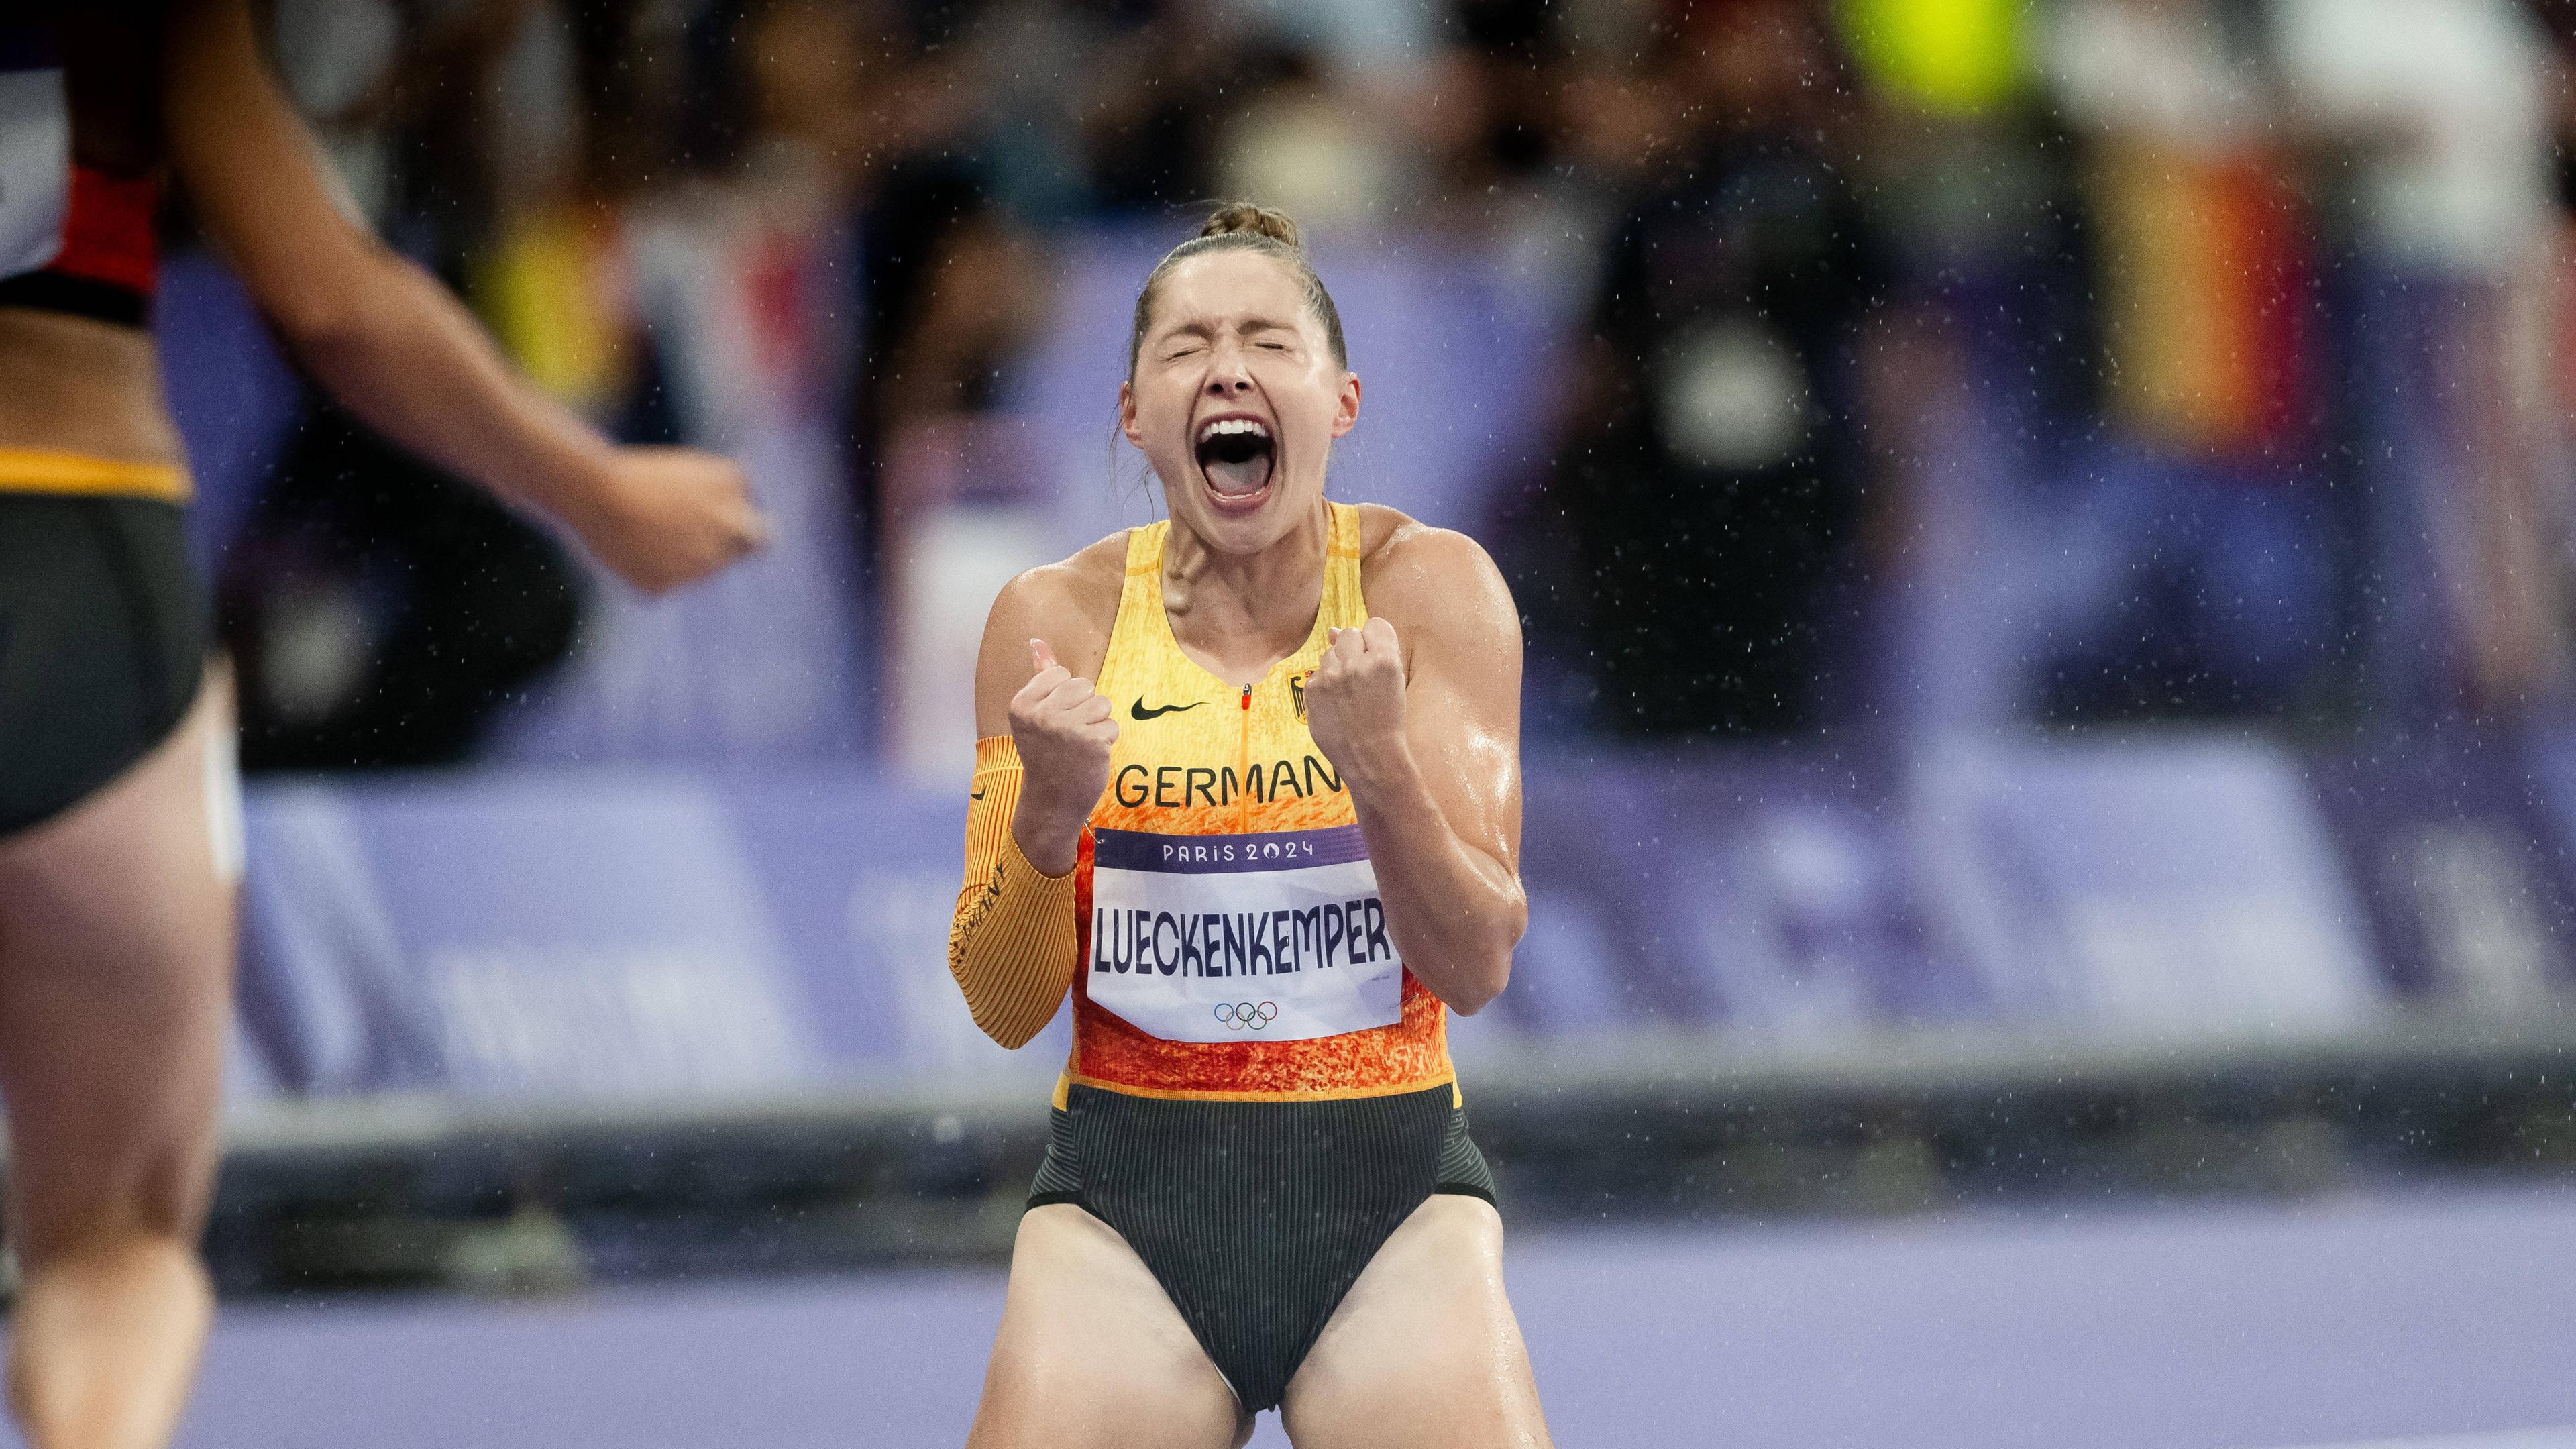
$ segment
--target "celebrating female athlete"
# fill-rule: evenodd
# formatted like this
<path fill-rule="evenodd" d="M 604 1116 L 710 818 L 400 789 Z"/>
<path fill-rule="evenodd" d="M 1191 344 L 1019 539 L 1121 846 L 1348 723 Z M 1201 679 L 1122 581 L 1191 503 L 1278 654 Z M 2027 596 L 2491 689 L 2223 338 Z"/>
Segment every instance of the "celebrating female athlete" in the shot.
<path fill-rule="evenodd" d="M 1536 1392 L 1500 1276 L 1501 1231 L 1445 1046 L 1445 1009 L 1474 1012 L 1503 989 L 1527 910 L 1518 877 L 1520 644 L 1514 607 L 1498 574 L 1475 543 L 1383 509 L 1323 497 L 1331 444 L 1355 425 L 1361 397 L 1335 308 L 1285 216 L 1238 203 L 1161 260 L 1138 297 L 1120 424 L 1160 477 L 1171 517 L 1015 579 L 995 602 L 979 659 L 977 762 L 950 963 L 980 1026 L 1008 1047 L 1025 1043 L 1073 993 L 1075 1046 L 1056 1093 L 1052 1143 L 1018 1232 L 1008 1297 L 971 1446 L 1229 1446 L 1248 1438 L 1253 1413 L 1277 1406 L 1300 1447 L 1545 1444 Z"/>
<path fill-rule="evenodd" d="M 34 0 L 0 17 L 0 1077 L 10 1133 L 7 1230 L 22 1276 L 10 1327 L 10 1403 L 36 1449 L 131 1449 L 168 1440 L 210 1318 L 211 1294 L 194 1249 L 213 1178 L 229 1002 L 238 847 L 230 785 L 230 705 L 219 671 L 206 670 L 207 608 L 184 547 L 187 477 L 147 323 L 154 278 L 154 212 L 161 178 L 171 172 L 267 319 L 312 377 L 380 431 L 569 524 L 603 560 L 640 587 L 665 588 L 720 567 L 758 543 L 762 527 L 732 463 L 684 450 L 617 450 L 511 373 L 452 298 L 349 221 L 315 147 L 264 66 L 243 0 Z"/>

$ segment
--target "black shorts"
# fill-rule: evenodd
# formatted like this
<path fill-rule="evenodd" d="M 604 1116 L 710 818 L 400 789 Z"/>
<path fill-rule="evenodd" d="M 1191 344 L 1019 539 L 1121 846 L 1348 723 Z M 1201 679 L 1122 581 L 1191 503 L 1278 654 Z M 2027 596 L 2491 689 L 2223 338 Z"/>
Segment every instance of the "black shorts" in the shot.
<path fill-rule="evenodd" d="M 136 498 L 0 493 L 0 837 L 40 824 L 77 804 L 159 745 L 185 716 L 197 690 L 210 635 L 207 599 L 187 553 L 185 512 L 173 504 Z"/>
<path fill-rule="evenodd" d="M 1053 1135 L 1028 1204 L 1077 1203 L 1118 1231 L 1149 1268 L 1248 1412 L 1272 1410 L 1342 1298 L 1395 1228 L 1435 1192 L 1494 1199 L 1493 1181 L 1450 1086 L 1374 1098 L 1278 1102 L 1231 1102 L 1150 1099 L 1076 1085 L 1053 1118 Z"/>

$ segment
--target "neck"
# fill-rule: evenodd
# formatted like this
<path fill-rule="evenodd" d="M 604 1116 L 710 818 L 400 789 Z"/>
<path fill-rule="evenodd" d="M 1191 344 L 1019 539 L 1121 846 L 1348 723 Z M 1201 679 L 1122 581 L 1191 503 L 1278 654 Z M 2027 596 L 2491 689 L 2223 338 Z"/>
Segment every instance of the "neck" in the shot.
<path fill-rule="evenodd" d="M 1295 653 L 1307 640 L 1321 605 L 1329 531 L 1328 507 L 1319 499 L 1308 518 L 1256 554 L 1234 555 L 1215 550 L 1175 516 L 1166 541 L 1161 568 L 1165 606 L 1177 643 L 1206 668 L 1237 683 L 1255 682 L 1274 663 Z"/>

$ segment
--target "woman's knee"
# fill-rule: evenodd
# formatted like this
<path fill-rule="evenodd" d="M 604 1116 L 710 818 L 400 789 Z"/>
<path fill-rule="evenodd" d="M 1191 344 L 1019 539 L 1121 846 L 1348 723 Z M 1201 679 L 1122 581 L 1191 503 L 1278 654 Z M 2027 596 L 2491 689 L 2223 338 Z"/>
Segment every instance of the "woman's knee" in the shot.
<path fill-rule="evenodd" d="M 134 1244 L 169 1243 L 193 1255 L 209 1215 L 219 1152 L 210 1134 L 127 1152 L 114 1181 L 85 1180 L 73 1169 L 49 1170 L 41 1165 L 14 1170 L 9 1187 L 9 1225 L 14 1249 L 25 1267 L 50 1258 L 121 1249 Z"/>

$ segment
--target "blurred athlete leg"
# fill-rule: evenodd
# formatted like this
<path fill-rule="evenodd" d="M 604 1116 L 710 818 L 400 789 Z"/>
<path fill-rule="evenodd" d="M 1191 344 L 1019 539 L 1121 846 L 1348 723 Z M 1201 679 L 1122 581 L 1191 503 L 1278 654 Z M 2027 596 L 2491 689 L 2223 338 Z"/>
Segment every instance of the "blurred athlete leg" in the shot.
<path fill-rule="evenodd" d="M 217 1119 L 230 1004 L 236 855 L 228 759 L 218 779 L 215 748 L 230 749 L 230 681 L 210 665 L 196 703 L 170 739 L 76 809 L 0 846 L 0 1085 L 9 1119 L 7 1230 L 21 1267 L 21 1289 L 11 1325 L 10 1402 L 34 1449 L 158 1449 L 171 1435 L 212 1316 L 212 1289 L 196 1250 L 218 1156 Z"/>
<path fill-rule="evenodd" d="M 1440 1194 L 1414 1211 L 1377 1253 L 1335 1312 L 1289 1385 L 1282 1406 L 1283 1424 L 1297 1449 L 1543 1449 L 1550 1444 L 1522 1337 L 1503 1289 L 1501 1222 L 1492 1205 L 1472 1196 Z"/>
<path fill-rule="evenodd" d="M 1114 1229 L 1077 1205 L 1055 1203 L 1025 1211 L 1016 1237 L 1005 1307 L 968 1449 L 1241 1449 L 1252 1423 L 1150 1271 Z"/>

